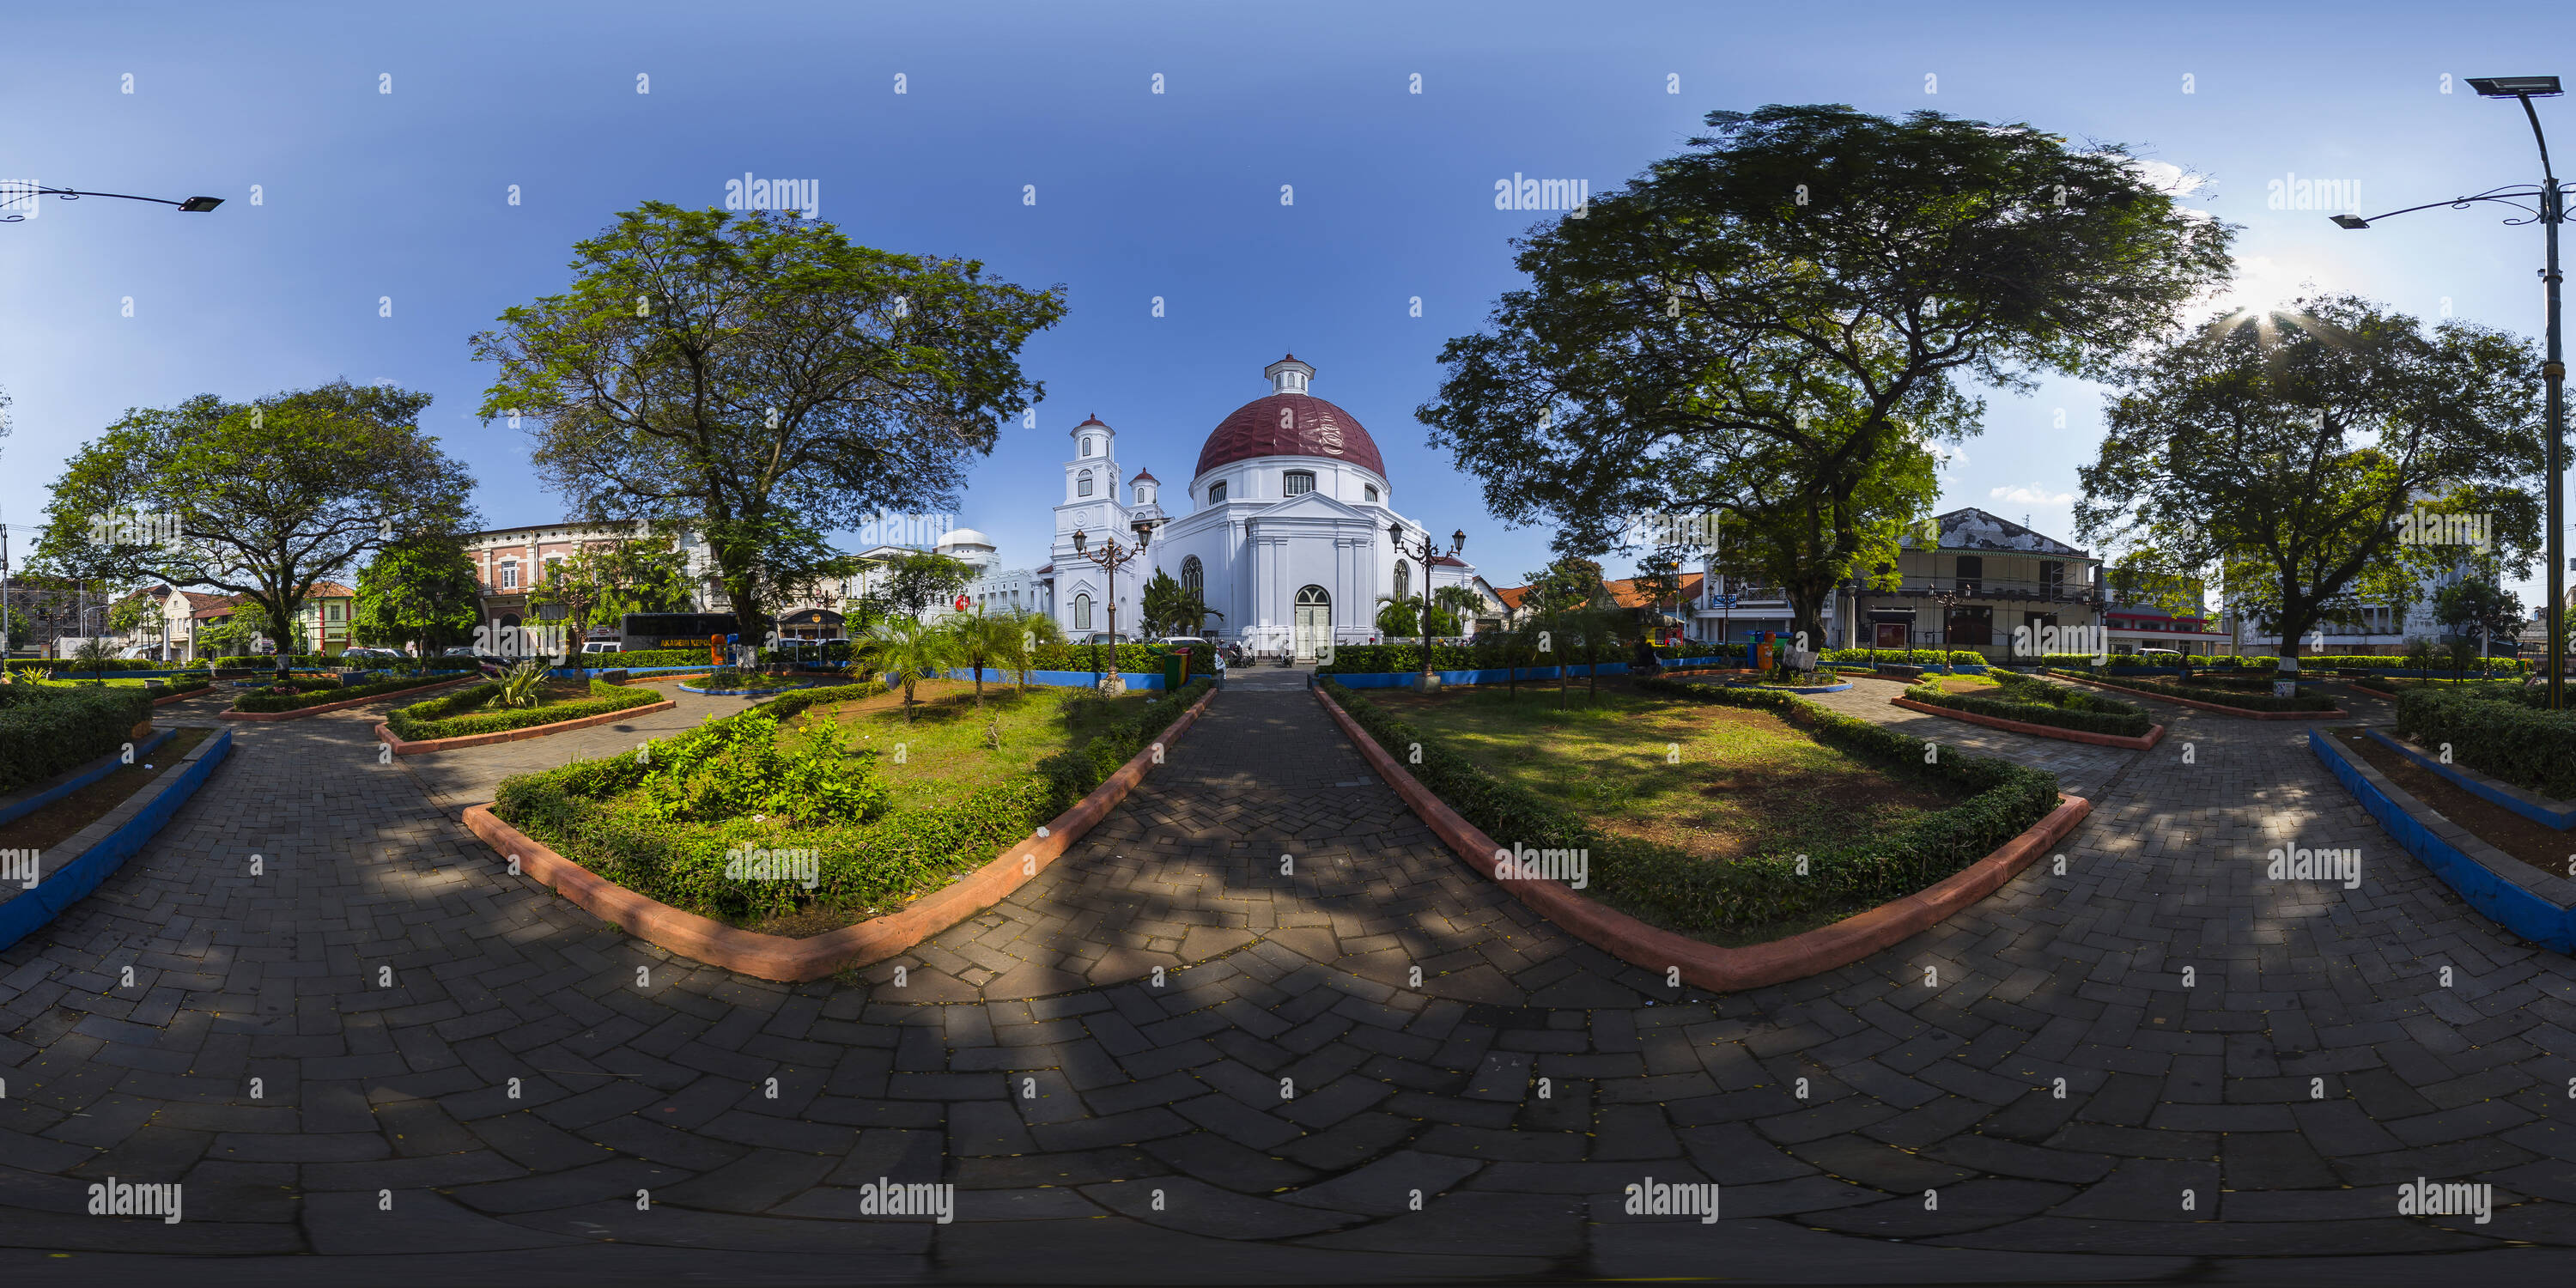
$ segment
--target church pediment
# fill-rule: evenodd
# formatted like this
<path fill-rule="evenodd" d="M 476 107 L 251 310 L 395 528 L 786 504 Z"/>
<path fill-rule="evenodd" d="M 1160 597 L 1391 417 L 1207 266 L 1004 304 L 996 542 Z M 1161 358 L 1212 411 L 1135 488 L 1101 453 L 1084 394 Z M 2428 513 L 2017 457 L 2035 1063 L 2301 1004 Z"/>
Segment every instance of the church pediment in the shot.
<path fill-rule="evenodd" d="M 1250 517 L 1252 523 L 1291 521 L 1349 521 L 1361 523 L 1375 530 L 1379 521 L 1374 513 L 1338 501 L 1320 492 L 1308 492 L 1279 502 L 1254 512 Z"/>

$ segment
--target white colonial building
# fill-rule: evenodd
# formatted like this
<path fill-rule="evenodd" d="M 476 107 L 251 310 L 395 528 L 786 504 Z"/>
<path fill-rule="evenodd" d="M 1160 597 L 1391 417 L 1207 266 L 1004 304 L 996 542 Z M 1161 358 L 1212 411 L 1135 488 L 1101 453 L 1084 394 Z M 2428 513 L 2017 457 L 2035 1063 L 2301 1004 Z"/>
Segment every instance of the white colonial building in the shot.
<path fill-rule="evenodd" d="M 1289 356 L 1265 368 L 1272 392 L 1231 412 L 1209 433 L 1185 492 L 1165 499 L 1159 481 L 1147 470 L 1126 477 L 1117 458 L 1117 432 L 1095 416 L 1073 428 L 1050 564 L 1036 571 L 1044 606 L 1076 641 L 1112 630 L 1109 606 L 1116 603 L 1118 634 L 1141 639 L 1135 615 L 1143 585 L 1159 570 L 1198 590 L 1215 616 L 1208 627 L 1259 652 L 1311 658 L 1322 643 L 1374 643 L 1381 598 L 1421 595 L 1421 562 L 1397 557 L 1388 526 L 1402 523 L 1410 546 L 1421 540 L 1422 528 L 1394 511 L 1392 489 L 1375 444 L 1354 415 L 1308 392 L 1314 368 Z M 1139 518 L 1157 525 L 1145 555 L 1110 574 L 1077 552 L 1074 534 L 1079 530 L 1095 550 L 1110 539 L 1132 548 Z M 1477 584 L 1473 565 L 1443 556 L 1430 569 L 1433 586 Z"/>

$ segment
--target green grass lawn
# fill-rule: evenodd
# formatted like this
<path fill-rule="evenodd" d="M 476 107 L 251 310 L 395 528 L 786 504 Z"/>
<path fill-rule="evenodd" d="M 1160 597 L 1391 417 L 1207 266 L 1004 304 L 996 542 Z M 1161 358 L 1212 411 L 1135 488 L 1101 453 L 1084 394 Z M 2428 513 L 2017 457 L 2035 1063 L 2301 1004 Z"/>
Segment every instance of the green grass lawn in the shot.
<path fill-rule="evenodd" d="M 1087 742 L 1109 711 L 1133 711 L 1158 695 L 1138 689 L 1106 702 L 1088 698 L 1089 689 L 1032 686 L 1024 695 L 1009 686 L 987 682 L 979 715 L 970 682 L 926 679 L 915 686 L 916 702 L 907 723 L 900 689 L 858 701 L 817 705 L 781 725 L 780 746 L 793 751 L 807 740 L 798 727 L 808 715 L 820 715 L 846 726 L 853 750 L 878 749 L 881 769 L 894 787 L 892 802 L 897 810 L 927 807 L 1032 770 L 1046 757 Z M 999 747 L 990 746 L 989 727 L 999 725 Z"/>
<path fill-rule="evenodd" d="M 34 681 L 39 685 L 50 687 L 86 687 L 94 683 L 84 675 L 77 678 L 48 679 Z M 148 688 L 144 678 L 118 678 L 111 673 L 101 681 L 106 687 Z M 188 677 L 177 677 L 164 680 L 165 687 L 187 682 Z"/>
<path fill-rule="evenodd" d="M 1769 712 L 1642 697 L 1606 682 L 1597 700 L 1588 704 L 1578 689 L 1568 710 L 1558 711 L 1554 694 L 1460 689 L 1429 697 L 1404 691 L 1371 692 L 1370 698 L 1501 778 L 1588 815 L 1604 831 L 1671 845 L 1715 862 L 1752 854 L 1792 854 L 1860 840 L 1889 831 L 1963 799 L 1932 784 L 1895 779 L 1847 753 L 1823 744 Z"/>

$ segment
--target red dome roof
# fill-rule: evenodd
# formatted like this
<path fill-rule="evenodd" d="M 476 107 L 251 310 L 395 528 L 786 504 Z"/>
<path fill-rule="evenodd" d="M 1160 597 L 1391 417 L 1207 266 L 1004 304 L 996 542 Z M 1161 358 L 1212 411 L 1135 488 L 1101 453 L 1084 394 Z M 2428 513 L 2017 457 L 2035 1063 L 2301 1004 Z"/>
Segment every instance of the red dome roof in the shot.
<path fill-rule="evenodd" d="M 1370 435 L 1350 413 L 1312 394 L 1272 394 L 1242 405 L 1207 436 L 1194 478 L 1233 462 L 1256 457 L 1286 455 L 1322 457 L 1347 461 L 1385 478 L 1382 460 Z"/>

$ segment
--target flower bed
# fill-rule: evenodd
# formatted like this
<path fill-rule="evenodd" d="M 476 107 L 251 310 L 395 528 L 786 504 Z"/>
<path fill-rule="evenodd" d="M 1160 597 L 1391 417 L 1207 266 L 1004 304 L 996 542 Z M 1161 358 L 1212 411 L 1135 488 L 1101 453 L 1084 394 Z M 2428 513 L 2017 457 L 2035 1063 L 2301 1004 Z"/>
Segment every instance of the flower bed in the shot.
<path fill-rule="evenodd" d="M 2117 684 L 2061 669 L 2050 672 L 2104 687 L 2154 697 L 2224 713 L 2339 717 L 2343 715 L 2331 697 L 2309 694 L 2284 699 L 2267 694 L 2243 694 L 2204 687 L 2125 676 Z"/>
<path fill-rule="evenodd" d="M 790 753 L 780 745 L 781 722 L 817 704 L 880 696 L 882 685 L 799 689 L 656 743 L 644 759 L 622 754 L 510 779 L 501 784 L 492 811 L 497 819 L 627 890 L 673 908 L 732 919 L 784 915 L 809 909 L 852 910 L 899 904 L 945 886 L 962 864 L 976 864 L 1077 802 L 1126 764 L 1211 686 L 1200 680 L 1164 702 L 1139 702 L 1079 745 L 1049 757 L 1034 770 L 965 793 L 934 808 L 895 810 L 874 749 L 850 752 L 830 721 L 802 725 L 803 746 Z M 729 850 L 806 851 L 814 857 L 814 886 L 727 876 Z"/>
<path fill-rule="evenodd" d="M 2545 694 L 2502 689 L 2460 689 L 2445 687 L 2413 687 L 2397 695 L 2397 729 L 2426 747 L 2448 750 L 2454 760 L 2504 782 L 2557 799 L 2576 799 L 2576 712 L 2545 710 Z"/>
<path fill-rule="evenodd" d="M 2001 695 L 1993 697 L 1946 692 L 1937 683 L 1909 687 L 1903 696 L 1912 702 L 1989 716 L 2003 720 L 2122 737 L 2143 737 L 2153 725 L 2145 711 L 2131 704 L 2008 672 L 1994 672 Z"/>
<path fill-rule="evenodd" d="M 374 683 L 354 686 L 337 686 L 322 690 L 293 694 L 246 693 L 239 697 L 231 709 L 217 714 L 229 718 L 257 718 L 309 713 L 318 714 L 326 710 L 359 705 L 384 695 L 460 683 L 465 679 L 416 676 L 396 678 Z"/>
<path fill-rule="evenodd" d="M 52 777 L 121 747 L 136 726 L 152 719 L 152 702 L 148 691 L 141 688 L 87 686 L 75 688 L 14 684 L 0 687 L 0 793 L 11 792 Z"/>
<path fill-rule="evenodd" d="M 1450 808 L 1486 834 L 1543 849 L 1587 849 L 1593 896 L 1665 929 L 1696 935 L 1723 934 L 1736 927 L 1776 924 L 1901 898 L 1975 863 L 2049 815 L 2059 805 L 2055 776 L 1995 759 L 1951 754 L 1925 765 L 1921 740 L 1786 694 L 1643 678 L 1630 682 L 1637 691 L 1663 697 L 1772 711 L 1809 734 L 1891 776 L 1941 783 L 1970 793 L 1964 801 L 1926 816 L 1898 833 L 1805 855 L 1805 867 L 1791 854 L 1757 854 L 1718 864 L 1673 847 L 1603 832 L 1578 812 L 1496 777 L 1469 759 L 1335 682 L 1318 680 L 1328 696 Z"/>
<path fill-rule="evenodd" d="M 384 722 L 388 730 L 406 742 L 421 742 L 536 728 L 650 705 L 664 700 L 651 691 L 594 679 L 589 683 L 587 696 L 520 709 L 488 707 L 501 688 L 496 682 L 488 682 L 392 711 Z"/>

